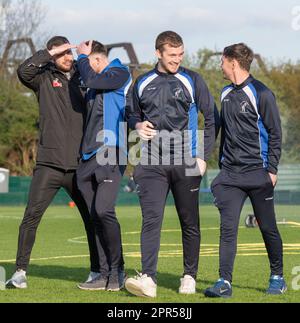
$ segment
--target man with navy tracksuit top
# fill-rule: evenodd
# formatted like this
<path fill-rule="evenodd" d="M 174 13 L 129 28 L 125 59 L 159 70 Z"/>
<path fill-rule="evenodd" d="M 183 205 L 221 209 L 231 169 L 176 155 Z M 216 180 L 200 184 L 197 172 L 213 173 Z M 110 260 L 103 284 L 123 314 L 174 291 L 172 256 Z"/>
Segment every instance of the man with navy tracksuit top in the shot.
<path fill-rule="evenodd" d="M 91 282 L 78 286 L 84 290 L 97 290 L 118 291 L 123 288 L 125 278 L 120 226 L 115 213 L 115 205 L 121 182 L 126 166 L 123 160 L 127 152 L 127 131 L 124 124 L 126 95 L 132 81 L 129 69 L 117 59 L 109 63 L 106 49 L 101 43 L 95 42 L 83 43 L 78 47 L 78 68 L 84 85 L 87 89 L 86 97 L 87 105 L 87 118 L 82 148 L 82 158 L 77 174 L 79 188 L 90 209 L 91 215 L 95 225 L 97 236 L 105 250 L 110 268 L 110 277 L 101 277 Z"/>
<path fill-rule="evenodd" d="M 207 297 L 232 297 L 232 276 L 237 247 L 237 237 L 241 211 L 247 198 L 250 198 L 267 250 L 271 266 L 271 276 L 268 294 L 283 294 L 286 290 L 286 285 L 283 276 L 283 245 L 277 226 L 274 208 L 274 190 L 277 180 L 278 167 L 281 155 L 282 140 L 281 119 L 274 94 L 261 82 L 253 78 L 249 73 L 254 56 L 252 50 L 244 44 L 237 44 L 225 48 L 222 60 L 222 67 L 225 78 L 234 82 L 222 91 L 222 106 L 221 119 L 222 133 L 220 155 L 220 162 L 221 172 L 212 184 L 212 189 L 215 199 L 215 203 L 221 213 L 220 266 L 220 278 L 216 284 L 205 292 Z"/>
<path fill-rule="evenodd" d="M 137 132 L 144 142 L 142 151 L 141 162 L 136 168 L 134 174 L 143 214 L 143 224 L 141 241 L 142 261 L 142 273 L 135 278 L 131 278 L 126 281 L 126 289 L 135 296 L 155 298 L 157 294 L 157 269 L 161 229 L 167 196 L 172 191 L 182 228 L 184 261 L 184 273 L 179 291 L 182 294 L 194 294 L 196 290 L 196 279 L 198 271 L 200 248 L 199 199 L 200 184 L 206 169 L 206 162 L 209 158 L 214 146 L 216 134 L 215 117 L 216 113 L 214 101 L 205 83 L 200 75 L 180 66 L 184 56 L 184 45 L 181 37 L 173 32 L 163 32 L 157 39 L 156 46 L 159 62 L 155 69 L 138 78 L 128 97 L 126 110 L 129 127 Z M 204 153 L 200 151 L 197 133 L 198 127 L 198 116 L 201 111 L 205 118 Z M 163 143 L 156 139 L 159 133 L 164 132 L 166 137 L 168 132 L 176 132 L 179 136 L 180 145 L 176 146 L 177 138 L 173 137 L 173 142 Z M 196 172 L 193 177 L 188 175 L 189 167 L 196 166 Z M 169 153 L 169 163 L 165 164 L 162 159 Z M 189 136 L 183 136 L 183 132 L 189 132 Z M 190 160 L 186 163 L 185 157 Z"/>

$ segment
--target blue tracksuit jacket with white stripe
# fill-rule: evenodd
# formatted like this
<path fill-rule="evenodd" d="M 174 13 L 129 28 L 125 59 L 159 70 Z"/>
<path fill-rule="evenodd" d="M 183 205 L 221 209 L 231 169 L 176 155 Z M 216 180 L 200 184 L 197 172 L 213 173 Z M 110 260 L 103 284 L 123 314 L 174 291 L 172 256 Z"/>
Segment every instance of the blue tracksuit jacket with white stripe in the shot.
<path fill-rule="evenodd" d="M 225 87 L 222 93 L 222 110 L 221 115 L 222 135 L 220 157 L 221 167 L 231 171 L 241 173 L 258 169 L 266 169 L 269 173 L 277 174 L 281 155 L 282 139 L 281 118 L 274 94 L 264 84 L 250 76 L 242 85 L 232 85 Z"/>
<path fill-rule="evenodd" d="M 80 55 L 78 61 L 78 67 L 83 83 L 87 88 L 86 101 L 87 99 L 87 117 L 82 147 L 82 160 L 88 160 L 95 156 L 98 152 L 106 147 L 116 147 L 127 152 L 127 130 L 125 124 L 125 118 L 126 96 L 132 83 L 132 79 L 128 67 L 124 65 L 117 59 L 111 62 L 110 64 L 102 73 L 98 74 L 91 68 L 87 55 Z"/>

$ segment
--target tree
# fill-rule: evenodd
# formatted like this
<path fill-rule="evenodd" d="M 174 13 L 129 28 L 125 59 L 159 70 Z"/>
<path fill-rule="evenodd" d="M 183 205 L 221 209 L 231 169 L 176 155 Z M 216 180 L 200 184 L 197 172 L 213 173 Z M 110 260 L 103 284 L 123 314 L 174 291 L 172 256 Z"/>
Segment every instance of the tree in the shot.
<path fill-rule="evenodd" d="M 35 162 L 37 147 L 37 130 L 38 116 L 37 101 L 33 94 L 29 93 L 18 81 L 15 71 L 20 62 L 31 55 L 28 47 L 21 45 L 15 45 L 9 55 L 7 64 L 2 65 L 0 72 L 0 165 L 9 168 L 14 175 L 31 175 Z M 8 41 L 23 38 L 32 38 L 37 42 L 41 39 L 40 32 L 40 27 L 46 12 L 44 8 L 39 0 L 0 0 L 0 61 Z"/>
<path fill-rule="evenodd" d="M 0 133 L 0 165 L 1 165 L 11 170 L 12 174 L 18 175 L 29 176 L 31 175 L 35 162 L 37 147 L 37 131 L 38 109 L 36 99 L 33 95 L 27 96 L 18 89 L 11 88 L 8 84 L 2 83 L 0 85 L 0 118 L 1 122 Z"/>
<path fill-rule="evenodd" d="M 284 112 L 286 117 L 285 130 L 286 134 L 285 139 L 285 150 L 284 161 L 291 163 L 292 162 L 300 162 L 300 143 L 299 139 L 300 135 L 300 63 L 296 64 L 293 64 L 290 62 L 277 66 L 273 66 L 271 70 L 270 75 L 272 79 L 277 85 L 279 87 L 282 94 L 282 99 L 287 107 Z"/>
<path fill-rule="evenodd" d="M 27 38 L 32 38 L 36 44 L 43 40 L 44 36 L 41 35 L 41 26 L 46 14 L 46 9 L 42 4 L 40 0 L 0 0 L 0 57 L 2 57 L 8 41 L 13 40 Z M 16 44 L 10 54 L 8 64 L 4 70 L 0 71 L 2 77 L 15 77 L 15 69 L 17 65 L 31 54 L 29 47 L 22 44 Z"/>

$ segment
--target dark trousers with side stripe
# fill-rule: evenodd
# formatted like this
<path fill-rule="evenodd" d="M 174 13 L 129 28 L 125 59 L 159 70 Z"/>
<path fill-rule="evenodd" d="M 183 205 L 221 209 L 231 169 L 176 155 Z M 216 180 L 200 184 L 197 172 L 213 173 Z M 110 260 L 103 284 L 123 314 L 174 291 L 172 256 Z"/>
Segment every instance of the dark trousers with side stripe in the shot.
<path fill-rule="evenodd" d="M 241 212 L 245 202 L 248 197 L 250 198 L 265 244 L 268 253 L 272 275 L 283 275 L 283 243 L 277 226 L 274 202 L 274 187 L 267 171 L 263 169 L 241 174 L 239 174 L 223 170 L 212 183 L 212 190 L 215 198 L 215 202 L 221 214 L 221 228 L 220 251 L 220 277 L 231 282 L 233 273 L 234 263 L 237 252 L 237 238 Z"/>
<path fill-rule="evenodd" d="M 98 165 L 96 157 L 86 162 L 81 162 L 77 171 L 77 176 L 78 186 L 88 206 L 94 226 L 96 231 L 96 235 L 100 242 L 104 250 L 109 267 L 110 272 L 113 274 L 124 269 L 124 262 L 122 246 L 121 229 L 116 214 L 115 207 L 123 175 L 125 171 L 125 167 L 115 165 L 117 166 L 102 166 Z"/>
<path fill-rule="evenodd" d="M 198 272 L 200 249 L 200 242 L 201 238 L 200 231 L 199 206 L 199 191 L 202 178 L 200 176 L 192 177 L 186 176 L 186 166 L 146 166 L 138 165 L 135 170 L 134 176 L 136 184 L 138 185 L 138 192 L 142 209 L 143 223 L 141 238 L 142 268 L 142 272 L 153 278 L 156 281 L 158 258 L 160 247 L 161 232 L 164 213 L 167 198 L 170 191 L 172 191 L 180 221 L 182 230 L 182 238 L 184 258 L 184 274 L 196 278 Z"/>
<path fill-rule="evenodd" d="M 29 195 L 29 200 L 22 223 L 20 227 L 17 257 L 16 264 L 17 269 L 21 269 L 27 271 L 33 247 L 35 242 L 37 230 L 41 220 L 45 212 L 60 189 L 64 188 L 70 197 L 76 204 L 79 210 L 84 223 L 87 235 L 89 246 L 91 266 L 91 271 L 95 272 L 108 271 L 106 260 L 103 256 L 104 254 L 101 247 L 97 242 L 94 228 L 90 218 L 88 209 L 78 189 L 76 179 L 76 171 L 66 172 L 62 170 L 46 166 L 38 165 L 35 169 Z M 99 259 L 104 259 L 101 264 Z"/>

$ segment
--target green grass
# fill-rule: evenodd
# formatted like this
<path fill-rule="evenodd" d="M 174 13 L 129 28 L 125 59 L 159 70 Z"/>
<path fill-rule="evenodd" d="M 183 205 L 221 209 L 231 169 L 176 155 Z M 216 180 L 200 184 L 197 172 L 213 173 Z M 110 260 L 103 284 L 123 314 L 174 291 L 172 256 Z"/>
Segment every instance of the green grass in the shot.
<path fill-rule="evenodd" d="M 292 291 L 292 269 L 300 264 L 300 226 L 290 225 L 280 225 L 280 229 L 285 245 L 285 275 L 290 291 L 282 297 L 267 297 L 264 292 L 268 284 L 269 272 L 269 263 L 263 247 L 254 245 L 263 243 L 259 230 L 255 229 L 246 229 L 243 224 L 246 214 L 251 213 L 251 208 L 247 205 L 243 212 L 239 237 L 240 248 L 236 261 L 234 277 L 234 297 L 229 300 L 208 300 L 204 298 L 203 291 L 215 282 L 218 277 L 218 264 L 219 218 L 218 211 L 213 207 L 201 207 L 202 243 L 202 255 L 200 261 L 199 275 L 197 287 L 198 295 L 185 297 L 178 294 L 179 280 L 182 273 L 182 253 L 180 227 L 175 210 L 171 207 L 167 208 L 162 236 L 161 256 L 159 260 L 159 281 L 158 298 L 154 301 L 132 297 L 125 291 L 114 294 L 103 292 L 82 292 L 76 288 L 76 284 L 86 279 L 89 271 L 89 262 L 87 246 L 82 222 L 76 210 L 65 207 L 51 207 L 47 212 L 39 228 L 36 242 L 28 275 L 29 279 L 29 290 L 19 291 L 12 290 L 0 291 L 0 302 L 57 302 L 108 303 L 176 303 L 231 302 L 260 302 L 264 303 L 275 302 L 300 302 L 299 291 Z M 135 273 L 135 269 L 140 270 L 139 240 L 140 240 L 141 215 L 139 207 L 122 207 L 117 209 L 119 218 L 122 227 L 124 248 L 127 271 L 131 277 Z M 14 271 L 14 260 L 16 252 L 18 230 L 24 209 L 20 208 L 0 208 L 0 266 L 5 267 L 8 279 Z M 277 211 L 279 221 L 283 220 L 300 223 L 300 207 L 286 206 L 278 206 Z M 82 237 L 75 243 L 69 239 Z M 251 246 L 242 246 L 249 243 Z M 297 246 L 288 246 L 295 243 Z"/>

